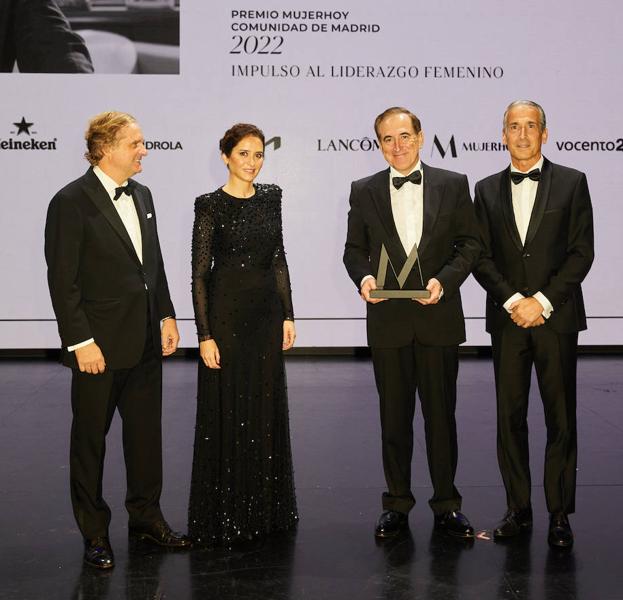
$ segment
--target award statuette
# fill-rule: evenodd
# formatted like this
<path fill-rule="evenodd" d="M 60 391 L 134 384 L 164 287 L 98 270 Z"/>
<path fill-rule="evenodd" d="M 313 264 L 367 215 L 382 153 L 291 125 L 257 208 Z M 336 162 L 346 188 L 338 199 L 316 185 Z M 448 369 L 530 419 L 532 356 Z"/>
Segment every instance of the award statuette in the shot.
<path fill-rule="evenodd" d="M 378 272 L 376 280 L 377 285 L 377 289 L 370 291 L 370 298 L 388 299 L 401 298 L 411 299 L 424 298 L 430 298 L 431 292 L 425 289 L 411 290 L 404 290 L 402 289 L 413 266 L 417 263 L 422 288 L 425 288 L 423 277 L 418 254 L 417 244 L 414 245 L 399 274 L 396 274 L 394 267 L 390 260 L 384 244 L 382 244 Z M 400 289 L 398 290 L 385 290 L 384 287 L 388 262 L 397 279 Z"/>

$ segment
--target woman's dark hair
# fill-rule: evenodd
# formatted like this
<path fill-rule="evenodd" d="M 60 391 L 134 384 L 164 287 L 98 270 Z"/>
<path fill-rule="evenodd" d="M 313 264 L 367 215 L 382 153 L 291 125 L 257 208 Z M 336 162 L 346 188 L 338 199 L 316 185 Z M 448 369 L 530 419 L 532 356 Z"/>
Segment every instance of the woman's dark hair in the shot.
<path fill-rule="evenodd" d="M 224 154 L 229 157 L 234 147 L 244 138 L 248 136 L 258 137 L 261 141 L 264 148 L 265 144 L 265 137 L 262 131 L 255 125 L 246 123 L 239 123 L 234 125 L 226 131 L 219 143 L 220 151 Z"/>

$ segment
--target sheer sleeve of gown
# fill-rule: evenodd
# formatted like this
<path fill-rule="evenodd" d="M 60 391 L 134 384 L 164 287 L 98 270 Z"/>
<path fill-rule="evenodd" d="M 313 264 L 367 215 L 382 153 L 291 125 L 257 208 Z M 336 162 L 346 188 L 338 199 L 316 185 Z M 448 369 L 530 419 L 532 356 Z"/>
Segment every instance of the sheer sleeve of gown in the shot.
<path fill-rule="evenodd" d="M 278 187 L 277 206 L 279 226 L 278 241 L 272 260 L 272 266 L 275 277 L 277 291 L 280 298 L 284 314 L 284 320 L 294 320 L 294 316 L 291 293 L 290 277 L 285 255 L 283 240 L 281 209 L 281 191 Z"/>
<path fill-rule="evenodd" d="M 195 204 L 195 216 L 192 239 L 192 293 L 195 318 L 199 342 L 212 339 L 208 316 L 208 289 L 214 251 L 214 201 L 207 195 L 197 197 Z"/>

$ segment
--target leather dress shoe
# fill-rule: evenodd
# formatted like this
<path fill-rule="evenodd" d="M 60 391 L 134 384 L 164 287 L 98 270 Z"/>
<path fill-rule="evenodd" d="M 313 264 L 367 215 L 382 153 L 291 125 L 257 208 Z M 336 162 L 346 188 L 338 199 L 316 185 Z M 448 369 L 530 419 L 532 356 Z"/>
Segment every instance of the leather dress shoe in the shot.
<path fill-rule="evenodd" d="M 189 537 L 178 532 L 173 531 L 165 521 L 161 520 L 148 525 L 129 526 L 129 533 L 130 535 L 156 544 L 162 546 L 174 548 L 189 548 L 192 543 Z"/>
<path fill-rule="evenodd" d="M 532 512 L 531 508 L 528 508 L 519 510 L 509 509 L 504 516 L 502 520 L 498 523 L 493 532 L 494 539 L 498 539 L 514 537 L 523 532 L 531 531 L 532 527 Z"/>
<path fill-rule="evenodd" d="M 574 537 L 567 515 L 563 513 L 554 513 L 550 515 L 550 521 L 548 535 L 548 542 L 551 547 L 558 548 L 569 548 L 573 545 Z"/>
<path fill-rule="evenodd" d="M 463 538 L 474 538 L 474 530 L 466 516 L 458 511 L 450 511 L 445 513 L 435 515 L 434 520 L 435 529 L 442 530 L 452 536 Z"/>
<path fill-rule="evenodd" d="M 85 548 L 83 558 L 84 562 L 89 565 L 101 569 L 109 569 L 114 567 L 114 557 L 113 552 L 107 537 L 99 537 L 91 539 L 85 539 Z"/>
<path fill-rule="evenodd" d="M 388 510 L 383 512 L 378 519 L 375 529 L 375 536 L 379 538 L 390 538 L 398 536 L 400 533 L 408 528 L 408 515 L 397 511 Z"/>

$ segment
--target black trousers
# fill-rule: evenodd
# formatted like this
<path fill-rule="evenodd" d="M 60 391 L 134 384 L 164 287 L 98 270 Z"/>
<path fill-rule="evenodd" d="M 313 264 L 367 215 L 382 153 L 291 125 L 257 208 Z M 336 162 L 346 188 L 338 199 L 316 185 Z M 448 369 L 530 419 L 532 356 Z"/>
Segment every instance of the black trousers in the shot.
<path fill-rule="evenodd" d="M 429 504 L 436 514 L 459 509 L 461 505 L 461 497 L 454 484 L 457 462 L 457 442 L 455 417 L 456 397 L 456 381 L 458 373 L 458 346 L 422 346 L 415 342 L 411 345 L 398 348 L 371 348 L 376 382 L 379 395 L 382 436 L 383 465 L 388 490 L 383 496 L 383 509 L 408 513 L 415 503 L 411 488 L 411 465 L 413 450 L 413 424 L 416 390 L 419 394 L 424 419 L 427 455 L 430 475 L 434 492 Z"/>
<path fill-rule="evenodd" d="M 151 523 L 162 518 L 159 503 L 162 485 L 161 398 L 162 394 L 160 353 L 154 349 L 150 328 L 148 327 L 144 352 L 141 360 L 134 368 L 109 371 L 96 375 L 81 373 L 78 369 L 73 370 L 71 399 L 73 416 L 70 451 L 70 482 L 72 503 L 75 517 L 81 532 L 86 539 L 107 535 L 111 512 L 102 495 L 102 483 L 107 434 L 116 408 L 122 419 L 123 446 L 127 481 L 126 505 L 130 523 L 138 525 Z"/>
<path fill-rule="evenodd" d="M 492 334 L 492 344 L 496 385 L 497 417 L 497 446 L 499 466 L 506 490 L 508 508 L 514 509 L 528 508 L 531 503 L 531 481 L 529 463 L 527 412 L 532 366 L 534 365 L 544 410 L 547 438 L 545 454 L 544 487 L 548 512 L 574 513 L 575 503 L 577 448 L 576 399 L 577 333 L 559 334 L 551 330 L 547 325 L 523 329 L 510 322 L 505 328 Z"/>

